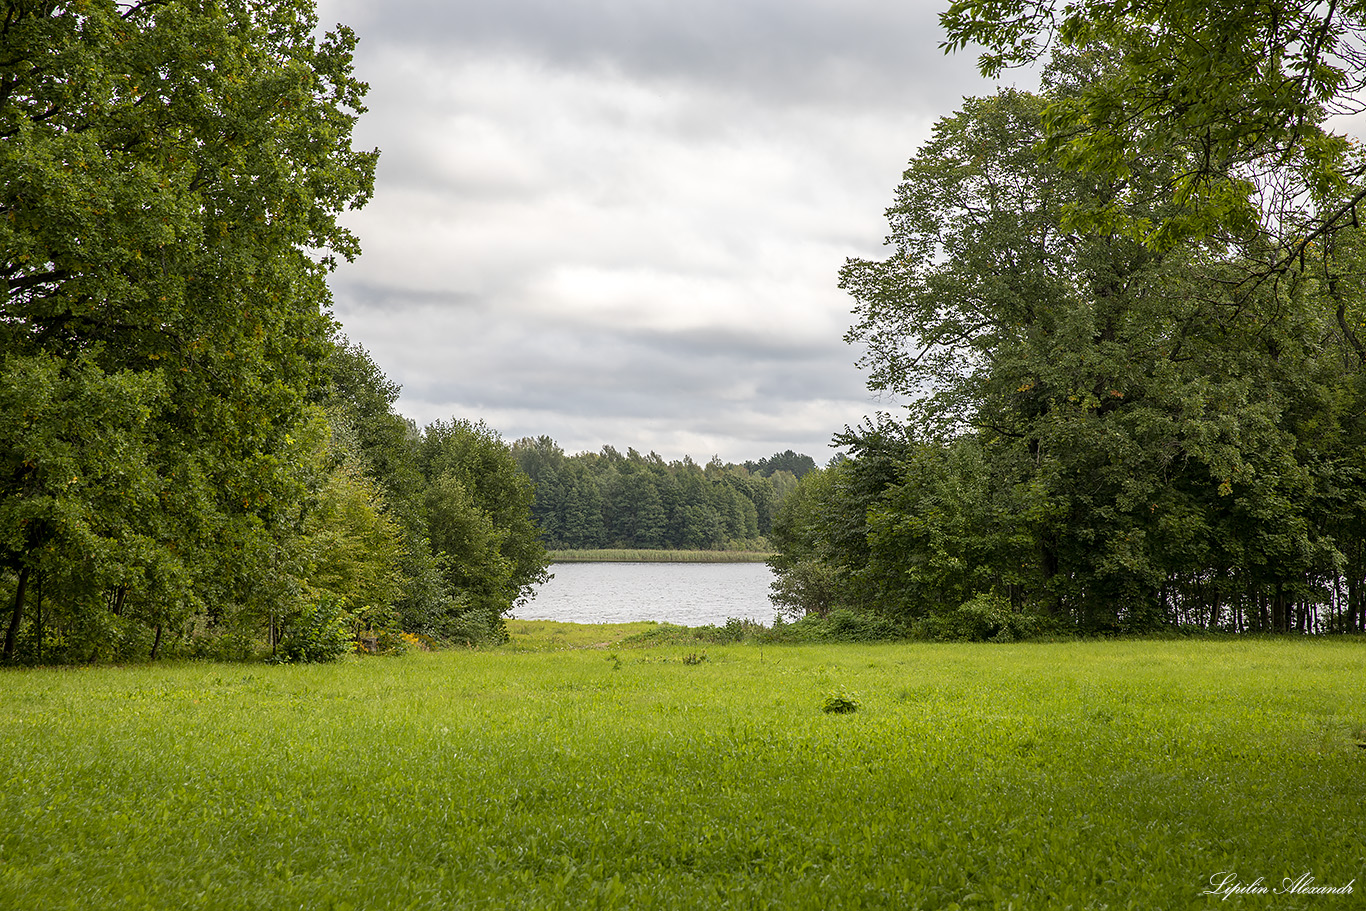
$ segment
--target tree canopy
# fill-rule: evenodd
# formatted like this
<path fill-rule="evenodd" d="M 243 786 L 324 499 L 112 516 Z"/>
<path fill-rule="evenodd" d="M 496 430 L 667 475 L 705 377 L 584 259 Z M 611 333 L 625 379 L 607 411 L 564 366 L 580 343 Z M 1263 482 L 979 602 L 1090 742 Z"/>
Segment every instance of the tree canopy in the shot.
<path fill-rule="evenodd" d="M 653 452 L 646 456 L 630 448 L 625 455 L 609 445 L 600 452 L 567 456 L 551 438 L 522 439 L 512 447 L 519 462 L 536 487 L 533 513 L 549 548 L 601 548 L 608 547 L 709 549 L 738 548 L 764 549 L 778 505 L 796 483 L 795 470 L 803 473 L 816 467 L 812 458 L 789 450 L 760 461 L 734 465 L 714 459 L 703 467 L 689 458 L 669 463 Z"/>
<path fill-rule="evenodd" d="M 353 151 L 349 137 L 366 88 L 350 72 L 354 36 L 343 28 L 317 39 L 311 2 L 9 3 L 0 32 L 0 229 L 5 283 L 0 330 L 0 393 L 7 423 L 0 480 L 1 563 L 18 578 L 5 652 L 12 656 L 29 580 L 41 575 L 46 593 L 93 604 L 110 588 L 119 615 L 136 606 L 153 622 L 184 622 L 208 602 L 262 605 L 269 597 L 259 583 L 273 562 L 303 480 L 294 472 L 306 393 L 317 381 L 330 327 L 325 275 L 337 256 L 352 258 L 359 247 L 336 217 L 370 197 L 376 153 Z"/>
<path fill-rule="evenodd" d="M 516 501 L 483 502 L 480 484 L 463 479 L 467 499 L 437 500 L 443 516 L 492 523 L 500 585 L 460 586 L 482 569 L 430 540 L 429 479 L 421 472 L 422 433 L 391 410 L 398 391 L 360 348 L 335 338 L 326 275 L 359 253 L 358 240 L 338 219 L 370 198 L 378 152 L 353 149 L 352 133 L 367 87 L 351 71 L 355 35 L 344 26 L 320 35 L 312 0 L 91 0 L 8 3 L 0 19 L 0 379 L 0 591 L 5 597 L 4 658 L 74 660 L 153 655 L 170 647 L 223 655 L 250 651 L 256 641 L 294 657 L 326 657 L 382 630 L 464 638 L 475 626 L 496 636 L 499 616 L 543 568 Z M 503 460 L 500 478 L 517 469 L 505 447 L 484 430 L 466 428 Z"/>
<path fill-rule="evenodd" d="M 1366 69 L 1366 3 L 1289 0 L 1131 0 L 954 0 L 941 18 L 949 51 L 982 46 L 979 66 L 984 75 L 997 76 L 1003 68 L 1045 61 L 1054 49 L 1069 52 L 1104 49 L 1114 64 L 1075 92 L 1051 98 L 1043 118 L 1044 150 L 1064 167 L 1123 181 L 1133 173 L 1133 162 L 1155 148 L 1170 149 L 1180 154 L 1181 167 L 1166 177 L 1172 207 L 1158 219 L 1098 200 L 1069 213 L 1068 224 L 1118 227 L 1160 249 L 1256 223 L 1263 229 L 1275 253 L 1262 267 L 1285 266 L 1319 236 L 1358 223 L 1356 206 L 1364 197 L 1361 160 L 1342 156 L 1343 140 L 1325 127 L 1329 115 L 1359 112 Z"/>
<path fill-rule="evenodd" d="M 840 277 L 857 304 L 850 340 L 865 343 L 870 385 L 911 399 L 906 420 L 884 418 L 838 437 L 852 452 L 848 462 L 807 478 L 774 524 L 780 599 L 816 611 L 839 605 L 885 612 L 908 624 L 977 635 L 1030 627 L 1024 616 L 1091 630 L 1142 630 L 1182 624 L 1221 629 L 1361 629 L 1366 621 L 1366 556 L 1359 542 L 1366 514 L 1366 425 L 1362 421 L 1366 376 L 1355 329 L 1361 325 L 1359 229 L 1340 228 L 1277 281 L 1246 286 L 1240 279 L 1260 245 L 1258 225 L 1226 223 L 1221 238 L 1191 235 L 1161 246 L 1122 228 L 1124 224 L 1161 224 L 1187 204 L 1175 188 L 1193 153 L 1179 142 L 1144 148 L 1121 175 L 1077 167 L 1046 154 L 1050 112 L 1114 70 L 1114 55 L 1091 49 L 1052 60 L 1041 96 L 1006 89 L 941 120 L 907 168 L 889 216 L 891 254 L 884 260 L 849 260 Z M 1074 219 L 1075 212 L 1116 212 L 1110 223 Z"/>

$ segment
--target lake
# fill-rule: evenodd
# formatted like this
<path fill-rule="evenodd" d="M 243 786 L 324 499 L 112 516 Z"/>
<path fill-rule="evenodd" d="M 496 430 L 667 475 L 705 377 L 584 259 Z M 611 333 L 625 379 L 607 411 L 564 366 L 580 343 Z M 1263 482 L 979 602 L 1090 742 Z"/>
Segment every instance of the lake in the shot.
<path fill-rule="evenodd" d="M 549 567 L 555 578 L 539 588 L 534 600 L 512 612 L 516 618 L 589 623 L 608 623 L 650 620 L 692 626 L 711 624 L 722 625 L 733 616 L 771 624 L 776 610 L 768 598 L 773 573 L 765 563 L 562 563 Z"/>

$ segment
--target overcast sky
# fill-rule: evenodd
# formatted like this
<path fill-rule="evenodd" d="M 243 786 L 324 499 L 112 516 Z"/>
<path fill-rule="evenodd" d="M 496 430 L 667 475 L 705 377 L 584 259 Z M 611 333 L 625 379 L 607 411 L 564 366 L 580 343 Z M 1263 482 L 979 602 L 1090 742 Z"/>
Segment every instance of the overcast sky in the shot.
<path fill-rule="evenodd" d="M 549 434 L 571 453 L 612 445 L 675 458 L 753 460 L 791 447 L 826 462 L 831 434 L 888 404 L 871 397 L 844 336 L 852 303 L 836 286 L 846 256 L 883 256 L 884 216 L 902 169 L 937 119 L 959 108 L 961 97 L 995 90 L 975 73 L 973 54 L 942 55 L 934 0 L 406 0 L 321 0 L 321 24 L 346 23 L 359 35 L 356 73 L 372 85 L 355 144 L 382 149 L 374 201 L 347 220 L 361 235 L 364 255 L 332 276 L 336 317 L 403 389 L 398 410 L 423 424 L 439 418 L 482 419 L 508 439 Z"/>

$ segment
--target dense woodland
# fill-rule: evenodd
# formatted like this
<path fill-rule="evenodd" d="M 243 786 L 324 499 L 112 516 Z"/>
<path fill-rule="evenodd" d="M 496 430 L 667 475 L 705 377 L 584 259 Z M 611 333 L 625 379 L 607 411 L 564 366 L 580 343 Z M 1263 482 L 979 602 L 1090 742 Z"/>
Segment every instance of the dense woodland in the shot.
<path fill-rule="evenodd" d="M 667 463 L 653 452 L 646 457 L 629 448 L 625 456 L 609 445 L 600 452 L 567 456 L 549 437 L 519 440 L 512 448 L 518 462 L 536 486 L 532 512 L 548 548 L 603 548 L 764 549 L 777 507 L 802 476 L 817 467 L 812 457 L 789 451 L 756 461 L 726 465 L 715 458 L 704 467 L 689 459 Z"/>
<path fill-rule="evenodd" d="M 421 636 L 438 642 L 498 638 L 504 612 L 545 574 L 545 554 L 530 518 L 531 486 L 502 441 L 485 426 L 453 420 L 418 429 L 391 410 L 397 392 L 360 348 L 335 335 L 326 273 L 360 249 L 337 216 L 368 201 L 378 152 L 351 149 L 351 131 L 367 88 L 350 71 L 355 37 L 345 28 L 318 39 L 312 2 L 97 2 L 8 4 L 0 28 L 0 253 L 6 285 L 0 304 L 0 587 L 4 660 L 59 662 L 190 654 L 325 659 L 361 643 L 380 648 Z"/>
<path fill-rule="evenodd" d="M 912 158 L 890 209 L 887 259 L 848 261 L 840 276 L 856 307 L 849 339 L 865 345 L 870 388 L 902 395 L 910 407 L 844 431 L 849 460 L 805 478 L 774 525 L 778 599 L 792 610 L 822 612 L 841 606 L 882 615 L 930 636 L 1008 638 L 1045 630 L 1112 632 L 1175 629 L 1334 632 L 1366 630 L 1366 244 L 1356 207 L 1366 196 L 1366 160 L 1359 145 L 1325 130 L 1325 117 L 1362 78 L 1361 10 L 1275 3 L 1211 11 L 1202 3 L 964 3 L 945 18 L 954 41 L 986 44 L 985 70 L 1051 53 L 1040 94 L 1011 90 L 966 101 Z"/>

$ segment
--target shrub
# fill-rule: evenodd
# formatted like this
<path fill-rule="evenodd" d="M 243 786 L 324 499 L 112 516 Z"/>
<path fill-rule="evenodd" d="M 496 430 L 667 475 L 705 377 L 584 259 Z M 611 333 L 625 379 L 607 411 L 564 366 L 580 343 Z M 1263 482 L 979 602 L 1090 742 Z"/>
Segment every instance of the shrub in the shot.
<path fill-rule="evenodd" d="M 861 614 L 845 609 L 837 609 L 830 612 L 824 619 L 825 634 L 823 641 L 844 642 L 883 641 L 904 637 L 904 631 L 895 623 L 887 618 L 869 614 Z"/>
<path fill-rule="evenodd" d="M 191 640 L 189 651 L 191 657 L 213 661 L 230 662 L 248 661 L 260 658 L 257 648 L 258 644 L 255 638 L 244 633 L 232 632 L 215 635 L 196 636 Z"/>
<path fill-rule="evenodd" d="M 824 617 L 811 614 L 791 623 L 775 623 L 772 628 L 761 628 L 754 638 L 758 641 L 767 643 L 790 642 L 868 642 L 893 640 L 906 637 L 906 631 L 894 621 L 876 615 L 860 613 L 841 608 L 832 611 Z"/>
<path fill-rule="evenodd" d="M 980 593 L 948 613 L 921 620 L 914 630 L 917 637 L 936 641 L 1007 642 L 1037 637 L 1048 625 L 1046 618 L 1031 612 L 1015 610 L 1007 599 L 994 593 Z"/>
<path fill-rule="evenodd" d="M 649 646 L 673 644 L 693 644 L 701 638 L 701 631 L 706 628 L 690 628 L 686 626 L 662 622 L 655 627 L 622 639 L 620 644 L 627 647 L 638 646 Z"/>
<path fill-rule="evenodd" d="M 508 641 L 509 636 L 504 618 L 484 610 L 471 609 L 447 622 L 443 631 L 443 637 L 447 642 L 472 647 L 503 644 Z"/>
<path fill-rule="evenodd" d="M 291 623 L 285 630 L 276 651 L 276 659 L 283 662 L 323 662 L 337 660 L 353 648 L 352 618 L 339 599 L 323 598 Z"/>

